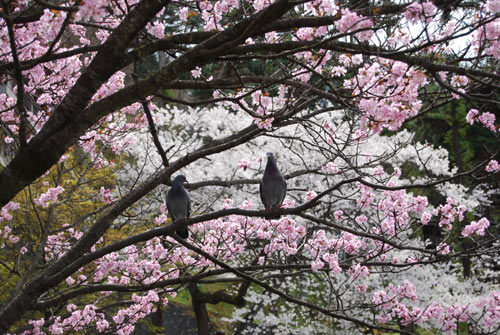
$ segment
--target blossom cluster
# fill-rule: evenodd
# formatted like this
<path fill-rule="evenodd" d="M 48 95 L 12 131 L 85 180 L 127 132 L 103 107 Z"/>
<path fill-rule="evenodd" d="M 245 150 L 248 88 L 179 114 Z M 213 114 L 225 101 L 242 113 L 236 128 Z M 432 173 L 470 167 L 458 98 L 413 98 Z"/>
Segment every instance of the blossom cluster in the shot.
<path fill-rule="evenodd" d="M 500 60 L 500 19 L 494 17 L 498 12 L 498 0 L 488 0 L 485 7 L 486 11 L 481 13 L 484 19 L 488 19 L 488 21 L 482 29 L 475 30 L 473 36 L 472 44 L 476 53 L 480 53 L 483 49 L 485 54 L 493 57 Z"/>
<path fill-rule="evenodd" d="M 15 244 L 19 241 L 19 237 L 13 234 L 12 229 L 9 227 L 11 226 L 4 226 L 3 231 L 1 228 L 0 231 L 0 238 L 2 238 L 4 241 L 3 241 L 0 240 L 1 242 L 0 246 L 1 248 L 5 247 L 5 241 L 9 241 L 10 243 Z"/>
<path fill-rule="evenodd" d="M 423 3 L 413 2 L 409 5 L 408 5 L 404 14 L 405 18 L 411 23 L 416 23 L 422 21 L 426 23 L 430 23 L 434 15 L 436 14 L 437 10 L 436 6 L 430 1 L 427 1 Z"/>
<path fill-rule="evenodd" d="M 496 117 L 495 115 L 489 112 L 480 113 L 477 109 L 471 109 L 468 113 L 466 117 L 466 121 L 471 125 L 472 125 L 476 122 L 480 123 L 482 125 L 486 128 L 495 133 L 499 131 L 495 125 Z"/>
<path fill-rule="evenodd" d="M 64 230 L 52 235 L 47 236 L 47 242 L 44 248 L 45 254 L 45 261 L 48 262 L 54 259 L 58 259 L 64 255 L 66 251 L 70 249 L 72 245 L 72 241 L 79 240 L 83 234 L 83 232 L 76 230 L 72 227 L 66 224 L 63 226 Z"/>
<path fill-rule="evenodd" d="M 101 187 L 99 192 L 101 196 L 101 201 L 109 205 L 113 203 L 111 191 L 110 189 L 107 189 L 103 187 Z"/>
<path fill-rule="evenodd" d="M 13 217 L 11 213 L 9 213 L 17 210 L 20 209 L 20 204 L 12 201 L 11 200 L 8 204 L 1 208 L 0 213 L 0 222 L 5 221 L 3 220 L 9 221 L 13 219 Z"/>
<path fill-rule="evenodd" d="M 477 221 L 473 221 L 468 225 L 463 228 L 462 233 L 463 236 L 468 237 L 472 236 L 475 233 L 480 236 L 482 236 L 485 234 L 486 230 L 490 225 L 489 219 L 485 218 L 481 218 L 481 219 Z"/>
<path fill-rule="evenodd" d="M 423 104 L 418 99 L 418 90 L 427 83 L 427 76 L 422 70 L 409 66 L 404 62 L 389 60 L 380 58 L 375 62 L 371 63 L 367 63 L 358 69 L 356 76 L 344 81 L 344 86 L 354 92 L 352 94 L 360 97 L 358 105 L 360 109 L 365 114 L 361 120 L 361 125 L 362 129 L 368 129 L 378 134 L 384 128 L 391 130 L 398 130 L 406 119 L 417 114 Z"/>
<path fill-rule="evenodd" d="M 34 203 L 42 207 L 47 207 L 51 204 L 57 203 L 57 199 L 60 193 L 61 194 L 64 190 L 63 186 L 58 186 L 54 188 L 49 188 L 46 192 L 42 194 L 38 197 L 34 199 Z"/>
<path fill-rule="evenodd" d="M 374 34 L 373 29 L 372 31 L 373 24 L 372 20 L 349 10 L 349 9 L 341 9 L 341 16 L 340 20 L 336 21 L 335 25 L 338 31 L 341 33 L 360 30 L 361 31 L 356 33 L 353 35 L 361 41 L 366 41 L 370 39 Z"/>

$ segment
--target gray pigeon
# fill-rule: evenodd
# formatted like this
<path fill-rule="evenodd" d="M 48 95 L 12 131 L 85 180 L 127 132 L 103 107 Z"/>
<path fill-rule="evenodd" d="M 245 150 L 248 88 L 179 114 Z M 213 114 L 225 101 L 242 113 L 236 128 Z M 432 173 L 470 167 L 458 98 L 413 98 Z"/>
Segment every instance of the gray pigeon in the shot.
<path fill-rule="evenodd" d="M 285 179 L 277 167 L 275 159 L 272 153 L 267 153 L 268 160 L 260 185 L 260 196 L 263 204 L 266 210 L 279 208 L 283 201 L 286 195 L 287 187 Z M 280 215 L 269 215 L 264 217 L 267 219 L 279 219 Z"/>
<path fill-rule="evenodd" d="M 185 175 L 179 175 L 174 178 L 172 185 L 166 196 L 166 204 L 168 211 L 169 215 L 171 216 L 173 221 L 184 218 L 190 218 L 190 197 L 183 184 L 187 182 Z M 189 236 L 189 231 L 187 227 L 186 227 L 176 230 L 176 234 L 181 238 L 185 239 Z"/>

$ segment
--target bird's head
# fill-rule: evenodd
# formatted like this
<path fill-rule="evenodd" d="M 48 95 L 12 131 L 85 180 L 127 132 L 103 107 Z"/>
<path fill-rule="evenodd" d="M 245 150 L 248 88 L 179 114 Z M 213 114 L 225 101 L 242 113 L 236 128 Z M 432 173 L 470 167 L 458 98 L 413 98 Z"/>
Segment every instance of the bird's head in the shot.
<path fill-rule="evenodd" d="M 273 154 L 274 153 L 267 152 L 269 153 L 266 153 L 267 158 L 268 160 L 268 164 L 272 164 L 276 165 L 276 160 Z"/>
<path fill-rule="evenodd" d="M 174 179 L 172 184 L 188 184 L 186 177 L 183 175 L 177 175 Z"/>

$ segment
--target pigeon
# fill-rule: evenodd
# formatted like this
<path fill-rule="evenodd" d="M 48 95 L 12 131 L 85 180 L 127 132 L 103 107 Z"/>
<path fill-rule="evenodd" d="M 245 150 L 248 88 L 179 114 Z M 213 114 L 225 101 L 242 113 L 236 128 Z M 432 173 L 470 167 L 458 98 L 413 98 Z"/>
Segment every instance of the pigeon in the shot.
<path fill-rule="evenodd" d="M 277 167 L 275 159 L 272 153 L 267 153 L 268 160 L 260 185 L 260 196 L 263 204 L 266 210 L 276 209 L 280 207 L 286 195 L 287 187 L 285 179 Z M 279 219 L 280 215 L 269 215 L 264 217 L 267 219 Z"/>
<path fill-rule="evenodd" d="M 187 182 L 185 175 L 179 175 L 174 178 L 172 185 L 166 196 L 166 204 L 168 212 L 174 222 L 178 219 L 187 218 L 191 217 L 190 216 L 190 197 L 183 184 Z M 189 231 L 187 227 L 183 227 L 183 228 L 176 230 L 176 234 L 181 238 L 185 239 L 189 236 Z"/>

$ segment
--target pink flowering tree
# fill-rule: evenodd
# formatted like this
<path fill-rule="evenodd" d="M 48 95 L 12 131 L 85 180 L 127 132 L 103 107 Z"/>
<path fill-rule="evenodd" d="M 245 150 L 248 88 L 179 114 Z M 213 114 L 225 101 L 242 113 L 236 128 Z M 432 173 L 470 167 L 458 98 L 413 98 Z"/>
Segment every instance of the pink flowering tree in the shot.
<path fill-rule="evenodd" d="M 200 335 L 212 331 L 206 304 L 228 303 L 235 309 L 226 319 L 239 335 L 273 329 L 280 333 L 311 333 L 335 329 L 349 334 L 363 330 L 405 333 L 496 333 L 500 328 L 500 291 L 495 260 L 498 256 L 498 213 L 493 210 L 499 191 L 487 187 L 498 178 L 498 60 L 500 56 L 500 2 L 476 3 L 419 1 L 402 3 L 265 0 L 240 1 L 96 0 L 77 1 L 0 0 L 0 127 L 1 135 L 0 206 L 0 275 L 6 280 L 0 295 L 0 332 L 16 334 L 60 334 L 77 332 L 131 334 L 140 320 L 163 309 L 181 291 L 190 295 Z M 466 117 L 452 128 L 459 134 L 478 126 L 494 144 L 469 168 L 450 162 L 447 150 L 432 146 L 417 138 L 411 123 L 444 106 L 455 112 L 456 103 L 469 109 Z M 273 152 L 288 183 L 288 193 L 277 220 L 266 220 L 257 192 L 267 152 Z M 170 222 L 163 200 L 173 175 L 186 174 L 192 199 L 192 217 Z M 178 238 L 174 231 L 184 225 L 192 231 L 187 241 Z M 222 284 L 226 289 L 206 290 L 200 285 Z"/>

